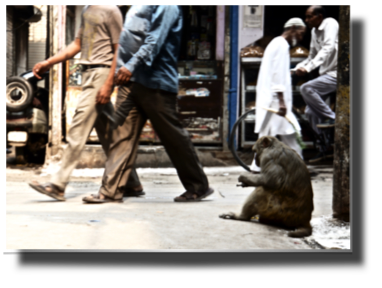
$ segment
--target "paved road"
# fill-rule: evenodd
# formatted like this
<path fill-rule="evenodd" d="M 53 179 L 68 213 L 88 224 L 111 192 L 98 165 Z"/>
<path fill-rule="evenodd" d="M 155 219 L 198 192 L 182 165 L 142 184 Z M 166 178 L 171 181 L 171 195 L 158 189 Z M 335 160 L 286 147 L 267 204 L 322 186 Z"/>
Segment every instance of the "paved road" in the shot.
<path fill-rule="evenodd" d="M 287 231 L 279 228 L 255 223 L 219 219 L 218 214 L 230 211 L 238 211 L 253 188 L 236 187 L 238 177 L 241 172 L 240 167 L 227 167 L 208 169 L 207 174 L 215 193 L 203 201 L 195 203 L 174 203 L 173 198 L 183 192 L 182 184 L 172 170 L 137 169 L 146 192 L 146 197 L 134 198 L 125 198 L 124 204 L 83 204 L 81 200 L 85 195 L 97 192 L 101 180 L 99 171 L 96 169 L 85 177 L 73 177 L 67 189 L 67 202 L 59 202 L 36 192 L 28 186 L 27 182 L 31 180 L 47 181 L 50 177 L 41 175 L 41 168 L 25 168 L 13 166 L 7 168 L 6 195 L 6 248 L 10 250 L 21 249 L 105 249 L 178 251 L 178 249 L 190 249 L 194 251 L 255 251 L 309 249 L 315 248 L 300 239 L 293 239 L 286 236 Z M 320 169 L 320 175 L 312 179 L 315 207 L 313 218 L 331 214 L 332 176 L 332 168 Z"/>

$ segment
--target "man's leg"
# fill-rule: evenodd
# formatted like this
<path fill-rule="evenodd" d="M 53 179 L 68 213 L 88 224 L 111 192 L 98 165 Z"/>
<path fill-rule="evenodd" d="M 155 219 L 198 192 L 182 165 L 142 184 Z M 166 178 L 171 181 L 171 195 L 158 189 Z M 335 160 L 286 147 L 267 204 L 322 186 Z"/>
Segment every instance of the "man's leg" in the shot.
<path fill-rule="evenodd" d="M 96 131 L 104 151 L 108 158 L 110 146 L 113 146 L 113 139 L 118 137 L 126 131 L 131 129 L 129 121 L 125 120 L 122 125 L 117 126 L 114 130 L 110 127 L 111 124 L 109 120 L 104 114 L 100 114 L 96 121 L 95 126 Z M 121 179 L 120 188 L 125 191 L 124 196 L 135 196 L 144 195 L 143 188 L 142 186 L 135 168 L 133 168 L 129 176 L 122 176 Z M 107 105 L 113 105 L 110 101 Z M 108 164 L 108 162 L 105 163 Z"/>
<path fill-rule="evenodd" d="M 325 101 L 329 95 L 328 94 L 336 90 L 337 86 L 337 79 L 328 75 L 322 75 L 317 78 L 306 83 L 301 86 L 301 93 L 306 104 L 307 105 L 305 113 L 313 129 L 319 134 L 322 132 L 315 126 L 320 123 L 321 120 L 326 118 L 335 119 L 335 114 L 325 102 Z"/>
<path fill-rule="evenodd" d="M 124 191 L 120 188 L 124 186 L 128 180 L 133 182 L 139 180 L 137 178 L 136 171 L 132 172 L 137 153 L 140 133 L 147 118 L 139 111 L 130 96 L 131 91 L 129 87 L 121 86 L 118 91 L 116 109 L 119 113 L 124 112 L 126 116 L 126 119 L 123 123 L 123 127 L 120 126 L 113 131 L 113 141 L 110 145 L 109 152 L 102 181 L 102 185 L 99 191 L 104 196 L 114 199 L 122 199 Z"/>
<path fill-rule="evenodd" d="M 317 128 L 317 124 L 321 123 L 320 122 L 320 117 L 317 115 L 315 113 L 310 107 L 311 106 L 306 106 L 305 110 L 305 114 L 308 121 L 313 130 L 318 134 L 320 134 L 322 133 L 321 129 Z"/>
<path fill-rule="evenodd" d="M 94 125 L 98 115 L 95 104 L 97 93 L 106 80 L 109 72 L 110 71 L 106 67 L 101 69 L 94 69 L 86 71 L 83 75 L 84 82 L 82 88 L 82 92 L 78 100 L 78 104 L 73 118 L 67 138 L 68 144 L 64 151 L 62 158 L 62 162 L 59 171 L 52 177 L 51 182 L 62 190 L 64 190 L 69 180 L 71 173 L 77 164 L 88 137 Z"/>
<path fill-rule="evenodd" d="M 139 93 L 134 93 L 134 99 L 139 107 L 144 111 L 151 122 L 174 166 L 183 185 L 188 192 L 200 196 L 205 195 L 209 188 L 208 180 L 199 161 L 188 133 L 182 126 L 177 117 L 176 112 L 176 94 L 167 92 L 157 89 L 156 90 L 147 88 L 141 85 L 137 84 L 137 88 L 139 88 Z"/>

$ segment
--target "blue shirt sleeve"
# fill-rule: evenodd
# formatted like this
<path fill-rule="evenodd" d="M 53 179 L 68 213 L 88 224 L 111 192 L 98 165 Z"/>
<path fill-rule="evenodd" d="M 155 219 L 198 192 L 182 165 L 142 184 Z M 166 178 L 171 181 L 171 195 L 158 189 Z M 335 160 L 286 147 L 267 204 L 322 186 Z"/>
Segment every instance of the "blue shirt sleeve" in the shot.
<path fill-rule="evenodd" d="M 168 35 L 171 28 L 173 24 L 177 19 L 179 15 L 179 10 L 178 6 L 172 5 L 160 5 L 153 9 L 151 20 L 151 26 L 149 30 L 146 34 L 146 37 L 144 42 L 137 52 L 133 56 L 123 67 L 127 68 L 132 74 L 136 68 L 143 63 L 148 66 L 151 66 L 155 58 L 160 51 L 165 40 Z"/>

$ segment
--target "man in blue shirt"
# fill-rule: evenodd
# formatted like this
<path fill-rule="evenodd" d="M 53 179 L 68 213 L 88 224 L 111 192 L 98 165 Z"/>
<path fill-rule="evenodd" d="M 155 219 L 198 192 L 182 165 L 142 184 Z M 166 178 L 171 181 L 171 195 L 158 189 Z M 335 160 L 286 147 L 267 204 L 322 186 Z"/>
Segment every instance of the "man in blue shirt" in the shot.
<path fill-rule="evenodd" d="M 121 202 L 123 195 L 118 187 L 124 182 L 124 177 L 129 177 L 135 161 L 139 142 L 139 137 L 146 120 L 150 120 L 177 171 L 186 192 L 173 200 L 177 202 L 184 202 L 199 201 L 213 193 L 213 189 L 209 187 L 208 180 L 203 170 L 187 132 L 181 125 L 176 115 L 176 99 L 178 88 L 177 60 L 181 41 L 182 23 L 182 12 L 180 7 L 171 5 L 149 6 L 134 6 L 129 9 L 120 37 L 115 82 L 119 87 L 116 104 L 115 118 L 117 123 L 124 123 L 126 118 L 131 124 L 131 129 L 125 131 L 117 136 L 110 150 L 99 194 L 85 197 L 83 201 L 90 203 Z"/>

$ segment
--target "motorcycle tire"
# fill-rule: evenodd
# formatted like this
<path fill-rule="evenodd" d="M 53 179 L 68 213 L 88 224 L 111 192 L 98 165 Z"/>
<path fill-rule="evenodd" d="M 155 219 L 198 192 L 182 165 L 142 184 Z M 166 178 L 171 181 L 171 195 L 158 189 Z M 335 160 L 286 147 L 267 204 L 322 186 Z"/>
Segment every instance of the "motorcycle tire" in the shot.
<path fill-rule="evenodd" d="M 8 111 L 13 112 L 18 112 L 23 110 L 29 106 L 33 99 L 33 87 L 28 81 L 21 77 L 17 76 L 13 76 L 6 79 L 6 106 Z"/>

